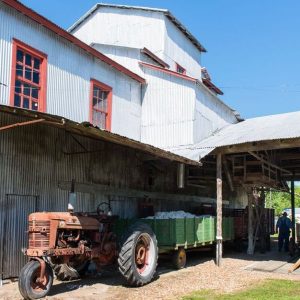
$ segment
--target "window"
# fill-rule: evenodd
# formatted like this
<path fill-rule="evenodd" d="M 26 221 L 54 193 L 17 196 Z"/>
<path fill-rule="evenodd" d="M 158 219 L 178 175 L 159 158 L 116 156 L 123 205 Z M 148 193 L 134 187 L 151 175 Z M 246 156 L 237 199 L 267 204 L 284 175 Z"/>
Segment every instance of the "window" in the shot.
<path fill-rule="evenodd" d="M 112 99 L 112 88 L 93 79 L 91 81 L 91 105 L 90 120 L 93 125 L 106 130 L 111 131 L 111 121 Z"/>
<path fill-rule="evenodd" d="M 13 42 L 12 74 L 11 93 L 11 105 L 16 107 L 45 112 L 46 86 L 46 72 L 47 56 L 39 51 L 32 48 L 19 41 L 14 39 Z"/>
<path fill-rule="evenodd" d="M 183 68 L 183 67 L 176 63 L 176 72 L 181 74 L 186 75 L 186 69 Z"/>

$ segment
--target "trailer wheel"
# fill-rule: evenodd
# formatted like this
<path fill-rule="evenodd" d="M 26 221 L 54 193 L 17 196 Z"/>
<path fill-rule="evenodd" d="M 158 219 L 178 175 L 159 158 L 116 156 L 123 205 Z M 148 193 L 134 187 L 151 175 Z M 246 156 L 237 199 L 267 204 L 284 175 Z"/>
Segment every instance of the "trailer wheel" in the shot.
<path fill-rule="evenodd" d="M 141 286 L 151 282 L 156 271 L 158 255 L 157 241 L 154 233 L 149 225 L 142 223 L 136 223 L 130 226 L 124 237 L 121 249 L 118 258 L 119 270 L 130 286 Z"/>
<path fill-rule="evenodd" d="M 45 297 L 48 294 L 53 283 L 53 272 L 50 266 L 47 263 L 46 266 L 45 275 L 41 283 L 38 280 L 40 272 L 40 264 L 38 261 L 32 260 L 25 265 L 21 270 L 18 283 L 20 292 L 24 299 L 37 299 Z"/>
<path fill-rule="evenodd" d="M 186 265 L 186 252 L 184 248 L 179 248 L 178 250 L 174 252 L 172 259 L 173 265 L 176 269 L 181 269 L 185 267 Z"/>

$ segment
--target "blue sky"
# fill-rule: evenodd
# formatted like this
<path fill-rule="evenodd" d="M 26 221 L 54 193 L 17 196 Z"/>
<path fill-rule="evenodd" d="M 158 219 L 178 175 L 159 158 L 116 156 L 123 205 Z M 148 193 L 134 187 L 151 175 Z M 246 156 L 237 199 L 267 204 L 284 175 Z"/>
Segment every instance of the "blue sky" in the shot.
<path fill-rule="evenodd" d="M 208 0 L 170 1 L 146 0 L 116 0 L 104 2 L 109 3 L 135 5 L 164 8 L 168 9 L 195 35 L 208 51 L 202 55 L 202 65 L 208 69 L 215 84 L 221 88 L 225 94 L 222 98 L 227 104 L 241 113 L 245 118 L 300 110 L 300 80 L 299 76 L 300 68 L 299 60 L 300 52 L 300 1 L 296 0 Z M 92 0 L 22 0 L 22 2 L 42 14 L 62 27 L 67 28 L 98 1 Z"/>

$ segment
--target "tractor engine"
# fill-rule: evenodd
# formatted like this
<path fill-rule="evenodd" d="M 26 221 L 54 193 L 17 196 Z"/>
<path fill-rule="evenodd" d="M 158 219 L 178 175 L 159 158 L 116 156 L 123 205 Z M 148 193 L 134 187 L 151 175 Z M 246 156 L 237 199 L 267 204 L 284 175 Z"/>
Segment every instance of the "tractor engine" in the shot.
<path fill-rule="evenodd" d="M 102 215 L 64 212 L 55 213 L 40 212 L 42 213 L 33 213 L 29 215 L 29 228 L 28 232 L 29 242 L 29 248 L 24 251 L 26 255 L 33 258 L 38 257 L 46 257 L 51 264 L 58 278 L 62 280 L 68 280 L 78 278 L 81 272 L 83 272 L 89 261 L 93 261 L 99 270 L 102 266 L 111 264 L 115 261 L 117 254 L 117 247 L 116 238 L 112 231 L 112 227 L 113 217 L 103 214 Z"/>

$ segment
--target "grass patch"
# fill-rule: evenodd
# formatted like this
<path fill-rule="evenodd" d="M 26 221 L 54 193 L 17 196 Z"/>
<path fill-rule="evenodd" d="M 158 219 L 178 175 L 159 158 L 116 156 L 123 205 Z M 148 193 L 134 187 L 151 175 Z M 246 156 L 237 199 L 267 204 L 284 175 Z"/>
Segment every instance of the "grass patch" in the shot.
<path fill-rule="evenodd" d="M 224 294 L 220 295 L 211 290 L 207 290 L 196 292 L 182 298 L 182 300 L 264 300 L 268 299 L 277 300 L 293 300 L 300 299 L 300 286 L 299 281 L 281 280 L 267 280 L 260 284 L 255 286 L 247 290 L 235 293 L 229 294 Z"/>

